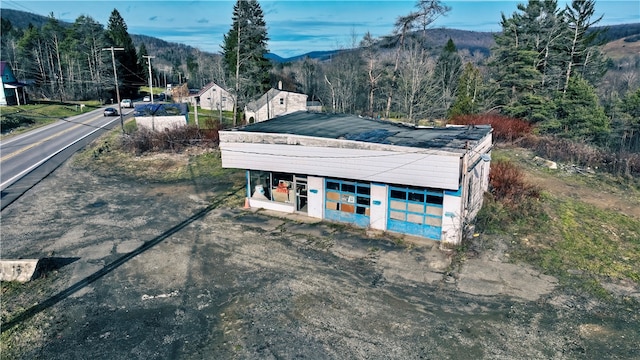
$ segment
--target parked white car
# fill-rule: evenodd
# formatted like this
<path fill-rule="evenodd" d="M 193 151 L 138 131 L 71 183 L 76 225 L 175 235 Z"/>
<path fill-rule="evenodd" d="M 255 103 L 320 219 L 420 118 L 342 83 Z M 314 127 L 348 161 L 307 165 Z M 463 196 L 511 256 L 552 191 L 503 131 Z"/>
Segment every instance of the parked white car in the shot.
<path fill-rule="evenodd" d="M 123 99 L 121 102 L 120 106 L 123 108 L 133 108 L 134 106 L 132 100 L 128 99 Z"/>
<path fill-rule="evenodd" d="M 151 97 L 147 95 L 148 96 L 144 96 L 143 101 L 145 102 L 149 102 L 151 101 Z"/>

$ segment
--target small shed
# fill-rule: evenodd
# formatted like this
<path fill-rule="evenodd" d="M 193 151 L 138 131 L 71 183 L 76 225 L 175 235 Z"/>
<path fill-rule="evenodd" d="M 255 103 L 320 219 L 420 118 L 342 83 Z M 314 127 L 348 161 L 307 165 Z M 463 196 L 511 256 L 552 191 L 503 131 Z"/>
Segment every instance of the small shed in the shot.
<path fill-rule="evenodd" d="M 354 224 L 358 226 L 419 236 L 452 244 L 460 244 L 467 225 L 474 218 L 482 205 L 483 194 L 488 188 L 492 141 L 492 130 L 490 126 L 421 127 L 349 115 L 303 112 L 298 112 L 226 131 L 220 131 L 220 145 L 223 167 L 246 169 L 247 196 L 249 206 L 287 212 L 298 212 L 312 217 Z"/>

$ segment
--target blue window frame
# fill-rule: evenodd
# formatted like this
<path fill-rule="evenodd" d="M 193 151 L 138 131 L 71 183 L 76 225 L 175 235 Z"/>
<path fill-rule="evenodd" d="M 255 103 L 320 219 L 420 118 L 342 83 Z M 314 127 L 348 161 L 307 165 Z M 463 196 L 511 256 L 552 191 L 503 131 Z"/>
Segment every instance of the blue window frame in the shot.
<path fill-rule="evenodd" d="M 370 225 L 370 195 L 371 191 L 369 183 L 363 183 L 349 180 L 335 179 L 325 179 L 325 218 L 332 220 L 352 223 L 362 227 L 366 227 Z"/>
<path fill-rule="evenodd" d="M 426 237 L 437 240 L 441 239 L 444 192 L 441 190 L 404 186 L 389 186 L 389 193 L 388 229 L 394 231 Z"/>

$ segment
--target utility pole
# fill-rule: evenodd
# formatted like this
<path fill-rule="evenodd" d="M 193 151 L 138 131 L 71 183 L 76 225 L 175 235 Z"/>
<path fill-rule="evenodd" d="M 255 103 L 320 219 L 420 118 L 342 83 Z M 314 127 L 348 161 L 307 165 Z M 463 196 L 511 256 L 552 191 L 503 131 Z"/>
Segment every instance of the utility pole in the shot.
<path fill-rule="evenodd" d="M 240 19 L 237 22 L 237 34 L 236 55 L 235 84 L 235 96 L 233 116 L 233 127 L 237 126 L 236 125 L 237 112 L 239 93 L 239 79 L 240 57 L 240 40 L 241 42 L 240 33 L 241 30 L 240 25 Z"/>
<path fill-rule="evenodd" d="M 155 103 L 154 102 L 153 97 L 152 78 L 151 59 L 156 57 L 154 56 L 144 56 L 142 57 L 148 59 L 149 81 L 150 92 L 151 94 L 150 96 L 151 100 L 151 104 Z"/>
<path fill-rule="evenodd" d="M 115 48 L 112 46 L 109 48 L 104 48 L 101 50 L 106 51 L 111 51 L 114 75 L 116 92 L 118 105 L 118 109 L 119 113 L 121 126 L 123 134 L 124 134 L 124 124 L 122 112 L 120 96 L 119 91 L 118 81 L 116 68 L 114 51 L 124 51 L 124 48 Z"/>

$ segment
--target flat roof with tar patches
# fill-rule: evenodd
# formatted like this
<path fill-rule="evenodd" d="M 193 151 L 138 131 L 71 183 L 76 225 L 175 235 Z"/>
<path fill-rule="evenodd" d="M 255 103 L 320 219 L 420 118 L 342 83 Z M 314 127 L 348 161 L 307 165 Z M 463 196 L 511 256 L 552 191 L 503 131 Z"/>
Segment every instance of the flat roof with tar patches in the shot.
<path fill-rule="evenodd" d="M 410 125 L 344 114 L 336 114 L 301 112 L 297 112 L 268 120 L 248 125 L 232 130 L 248 132 L 298 135 L 334 139 L 340 139 L 410 147 L 427 148 L 465 149 L 468 145 L 473 145 L 493 131 L 489 125 L 471 126 L 456 126 L 439 128 L 431 127 L 416 127 Z"/>

